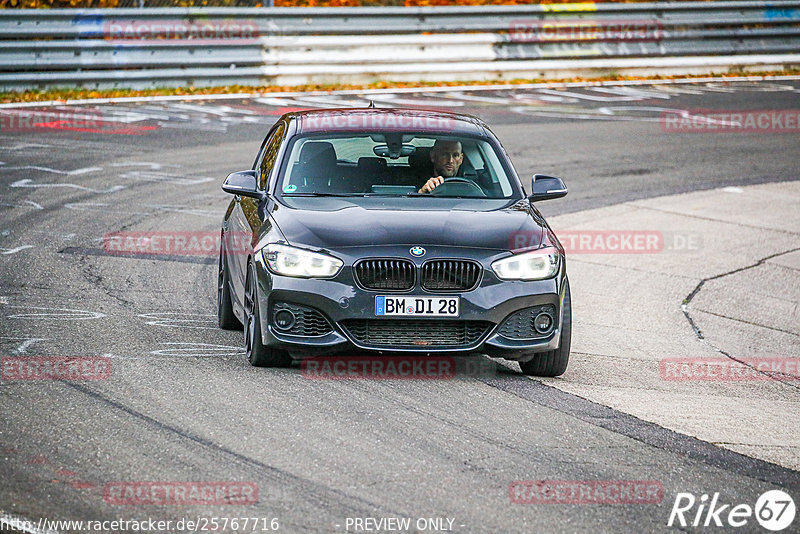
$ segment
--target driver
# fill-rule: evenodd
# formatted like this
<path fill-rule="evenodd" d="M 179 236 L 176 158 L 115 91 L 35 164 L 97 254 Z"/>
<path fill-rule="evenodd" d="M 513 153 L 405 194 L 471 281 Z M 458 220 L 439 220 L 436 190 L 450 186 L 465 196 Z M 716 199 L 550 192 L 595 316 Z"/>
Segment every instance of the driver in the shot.
<path fill-rule="evenodd" d="M 435 176 L 430 178 L 422 187 L 418 192 L 421 193 L 430 193 L 437 187 L 443 183 L 445 179 L 456 176 L 463 161 L 464 156 L 461 143 L 457 141 L 441 139 L 437 139 L 434 144 L 430 153 L 430 157 L 433 165 L 433 172 Z"/>

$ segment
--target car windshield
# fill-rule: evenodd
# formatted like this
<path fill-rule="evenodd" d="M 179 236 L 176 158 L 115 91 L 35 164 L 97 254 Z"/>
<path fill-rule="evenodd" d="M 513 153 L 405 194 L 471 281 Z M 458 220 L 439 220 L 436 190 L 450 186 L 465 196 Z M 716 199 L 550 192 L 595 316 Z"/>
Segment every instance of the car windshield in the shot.
<path fill-rule="evenodd" d="M 407 133 L 351 133 L 347 134 L 319 134 L 296 137 L 293 141 L 280 178 L 279 189 L 284 196 L 386 196 L 488 198 L 509 198 L 515 195 L 515 189 L 493 146 L 485 140 L 469 137 L 460 137 Z M 425 183 L 434 176 L 443 178 L 432 192 L 419 192 Z"/>

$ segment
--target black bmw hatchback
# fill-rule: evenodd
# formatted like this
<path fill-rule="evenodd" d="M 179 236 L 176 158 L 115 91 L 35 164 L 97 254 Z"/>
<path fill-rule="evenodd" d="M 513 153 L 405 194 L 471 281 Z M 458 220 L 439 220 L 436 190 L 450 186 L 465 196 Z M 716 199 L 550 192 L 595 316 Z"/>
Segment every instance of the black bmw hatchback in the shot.
<path fill-rule="evenodd" d="M 563 196 L 568 192 L 561 179 L 535 174 L 528 196 L 500 142 L 481 120 L 467 115 L 417 110 L 368 108 L 319 110 L 289 113 L 281 117 L 266 136 L 252 169 L 229 174 L 222 189 L 234 196 L 223 218 L 218 284 L 218 315 L 221 328 L 244 328 L 247 358 L 254 366 L 287 366 L 295 359 L 326 354 L 365 353 L 481 353 L 518 361 L 523 373 L 544 376 L 563 375 L 569 360 L 571 329 L 570 293 L 563 248 L 533 203 Z"/>

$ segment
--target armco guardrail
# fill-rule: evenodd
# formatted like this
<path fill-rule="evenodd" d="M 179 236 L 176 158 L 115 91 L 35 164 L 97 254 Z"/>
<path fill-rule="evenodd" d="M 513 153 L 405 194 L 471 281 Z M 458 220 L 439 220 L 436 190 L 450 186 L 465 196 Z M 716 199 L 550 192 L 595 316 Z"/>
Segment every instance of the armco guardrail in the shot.
<path fill-rule="evenodd" d="M 781 0 L 770 2 L 702 2 L 575 4 L 409 8 L 186 8 L 55 10 L 0 10 L 0 88 L 13 89 L 54 86 L 127 87 L 291 84 L 393 80 L 438 80 L 560 77 L 591 73 L 687 74 L 744 69 L 768 70 L 800 66 L 800 0 Z"/>

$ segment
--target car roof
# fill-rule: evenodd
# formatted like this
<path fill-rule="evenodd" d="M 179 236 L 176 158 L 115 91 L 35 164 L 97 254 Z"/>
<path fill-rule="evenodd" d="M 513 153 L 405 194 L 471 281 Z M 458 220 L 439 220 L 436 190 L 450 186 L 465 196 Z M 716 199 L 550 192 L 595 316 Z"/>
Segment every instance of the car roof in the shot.
<path fill-rule="evenodd" d="M 487 132 L 484 124 L 477 118 L 469 115 L 438 111 L 401 108 L 335 108 L 333 109 L 320 109 L 292 112 L 284 116 L 290 119 L 295 119 L 298 125 L 296 133 L 325 132 L 384 132 L 394 130 L 401 132 L 423 132 L 427 133 L 486 136 Z"/>

